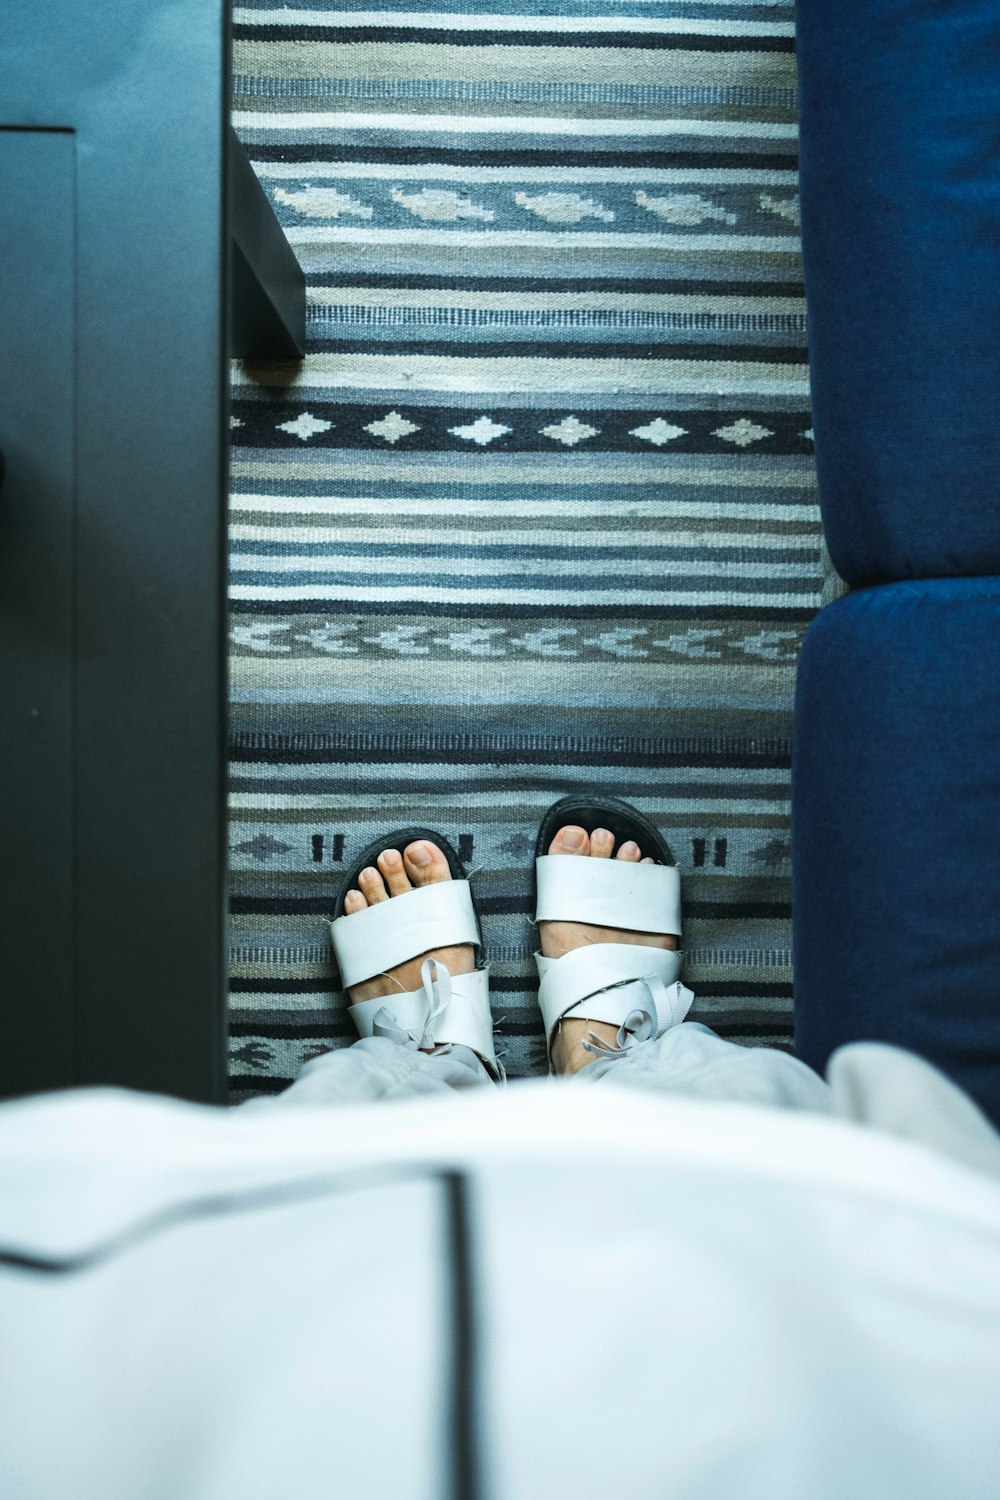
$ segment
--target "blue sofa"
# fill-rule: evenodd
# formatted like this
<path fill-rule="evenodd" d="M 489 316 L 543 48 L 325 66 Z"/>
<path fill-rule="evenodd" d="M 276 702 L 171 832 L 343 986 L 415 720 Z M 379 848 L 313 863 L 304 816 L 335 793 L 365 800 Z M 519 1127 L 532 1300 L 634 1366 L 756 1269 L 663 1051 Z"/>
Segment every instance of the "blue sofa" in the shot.
<path fill-rule="evenodd" d="M 1000 9 L 994 0 L 861 0 L 846 9 L 823 0 L 798 0 L 802 220 L 815 440 L 821 506 L 830 557 L 850 592 L 821 611 L 807 634 L 799 669 L 793 778 L 793 889 L 797 1052 L 819 1070 L 838 1044 L 863 1038 L 897 1042 L 936 1062 L 1000 1122 L 1000 160 Z"/>

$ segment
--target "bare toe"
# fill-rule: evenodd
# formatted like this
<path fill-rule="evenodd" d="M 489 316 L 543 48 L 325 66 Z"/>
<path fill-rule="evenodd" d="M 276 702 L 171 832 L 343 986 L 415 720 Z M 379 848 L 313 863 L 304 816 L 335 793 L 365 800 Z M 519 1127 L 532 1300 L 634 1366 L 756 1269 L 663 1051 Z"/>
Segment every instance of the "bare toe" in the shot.
<path fill-rule="evenodd" d="M 358 883 L 361 893 L 370 906 L 389 899 L 389 896 L 380 873 L 375 867 L 367 867 L 360 872 L 358 879 Z"/>
<path fill-rule="evenodd" d="M 602 828 L 595 828 L 591 835 L 591 856 L 599 858 L 610 858 L 614 847 L 614 836 L 609 830 Z"/>
<path fill-rule="evenodd" d="M 384 850 L 378 857 L 377 864 L 387 884 L 391 896 L 397 896 L 410 891 L 412 887 L 404 866 L 402 857 L 396 849 Z"/>
<path fill-rule="evenodd" d="M 639 862 L 641 852 L 638 845 L 633 841 L 627 841 L 617 850 L 616 858 L 621 861 L 628 862 Z"/>
<path fill-rule="evenodd" d="M 451 879 L 451 873 L 446 857 L 438 847 L 428 840 L 419 840 L 409 845 L 404 852 L 404 860 L 406 871 L 412 884 L 418 887 Z"/>
<path fill-rule="evenodd" d="M 549 847 L 548 853 L 552 855 L 570 854 L 577 855 L 588 855 L 590 851 L 590 840 L 586 830 L 576 825 L 566 825 L 558 830 Z"/>
<path fill-rule="evenodd" d="M 346 894 L 344 904 L 344 911 L 346 915 L 354 914 L 362 910 L 366 909 L 367 905 L 365 898 L 359 890 L 351 890 Z"/>
<path fill-rule="evenodd" d="M 640 863 L 645 864 L 654 864 L 657 862 L 651 857 L 648 856 L 641 859 Z"/>

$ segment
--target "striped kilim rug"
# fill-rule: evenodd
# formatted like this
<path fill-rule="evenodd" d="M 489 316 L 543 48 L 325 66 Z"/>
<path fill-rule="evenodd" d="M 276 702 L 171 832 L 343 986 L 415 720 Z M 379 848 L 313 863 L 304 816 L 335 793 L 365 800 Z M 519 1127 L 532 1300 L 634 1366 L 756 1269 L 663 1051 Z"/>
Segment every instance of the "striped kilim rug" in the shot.
<path fill-rule="evenodd" d="M 797 224 L 793 5 L 762 0 L 499 0 L 496 12 L 459 0 L 428 0 L 419 11 L 259 4 L 236 10 L 235 124 L 308 277 L 310 353 L 303 366 L 234 366 L 232 525 L 232 1099 L 281 1088 L 313 1054 L 352 1039 L 323 927 L 345 862 L 378 833 L 406 821 L 442 829 L 474 869 L 485 912 L 501 1048 L 512 1076 L 543 1070 L 528 912 L 529 871 L 537 822 L 550 801 L 576 787 L 597 787 L 632 800 L 664 828 L 685 878 L 687 978 L 697 993 L 696 1017 L 746 1044 L 789 1045 L 791 1026 L 788 805 L 792 690 L 797 649 L 822 589 Z"/>

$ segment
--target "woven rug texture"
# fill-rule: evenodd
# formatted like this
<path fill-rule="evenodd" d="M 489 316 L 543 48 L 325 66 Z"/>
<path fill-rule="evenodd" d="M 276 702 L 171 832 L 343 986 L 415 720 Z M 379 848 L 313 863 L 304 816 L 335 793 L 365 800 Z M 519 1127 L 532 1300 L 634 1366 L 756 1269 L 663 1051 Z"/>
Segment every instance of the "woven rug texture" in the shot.
<path fill-rule="evenodd" d="M 496 11 L 453 0 L 429 0 L 416 12 L 303 3 L 292 9 L 252 2 L 235 10 L 234 124 L 308 278 L 309 352 L 304 364 L 234 364 L 232 430 L 231 1099 L 280 1090 L 312 1055 L 353 1040 L 325 926 L 345 864 L 371 839 L 407 822 L 442 830 L 471 867 L 484 910 L 499 1047 L 512 1077 L 545 1071 L 529 919 L 530 864 L 541 813 L 566 791 L 588 786 L 630 799 L 663 829 L 683 874 L 686 980 L 698 995 L 692 1017 L 745 1044 L 790 1045 L 792 1022 L 789 851 L 790 729 L 796 653 L 823 590 L 797 217 L 794 5 L 763 0 L 500 0 Z"/>

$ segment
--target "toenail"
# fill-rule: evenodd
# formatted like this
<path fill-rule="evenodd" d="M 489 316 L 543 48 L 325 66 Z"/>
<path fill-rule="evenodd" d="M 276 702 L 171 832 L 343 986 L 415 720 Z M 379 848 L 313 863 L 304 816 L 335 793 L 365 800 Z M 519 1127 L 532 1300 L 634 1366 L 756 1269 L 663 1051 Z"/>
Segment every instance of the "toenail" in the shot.
<path fill-rule="evenodd" d="M 410 860 L 416 865 L 421 867 L 429 865 L 432 859 L 432 856 L 426 844 L 417 843 L 408 851 Z"/>
<path fill-rule="evenodd" d="M 633 841 L 627 841 L 622 847 L 620 851 L 621 853 L 630 854 L 639 852 L 638 845 Z"/>
<path fill-rule="evenodd" d="M 379 858 L 387 864 L 394 867 L 400 862 L 400 856 L 396 850 L 385 850 Z"/>
<path fill-rule="evenodd" d="M 560 840 L 562 848 L 570 850 L 580 850 L 586 842 L 586 834 L 578 829 L 567 828 L 561 831 Z"/>
<path fill-rule="evenodd" d="M 613 835 L 607 829 L 601 828 L 597 828 L 593 831 L 592 838 L 601 842 L 605 842 L 612 839 Z"/>
<path fill-rule="evenodd" d="M 372 867 L 367 867 L 360 872 L 358 877 L 359 883 L 363 881 L 367 883 L 378 876 L 378 871 Z"/>

